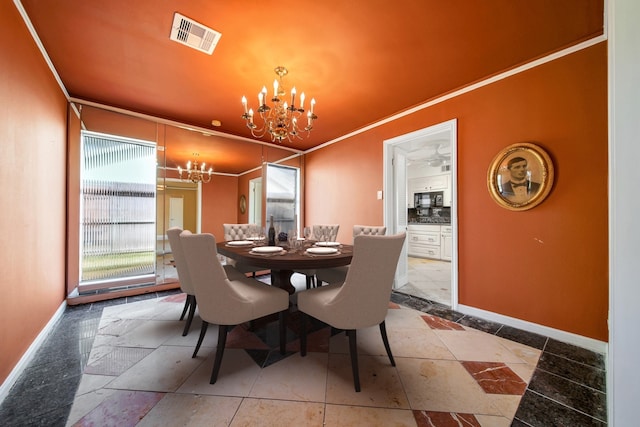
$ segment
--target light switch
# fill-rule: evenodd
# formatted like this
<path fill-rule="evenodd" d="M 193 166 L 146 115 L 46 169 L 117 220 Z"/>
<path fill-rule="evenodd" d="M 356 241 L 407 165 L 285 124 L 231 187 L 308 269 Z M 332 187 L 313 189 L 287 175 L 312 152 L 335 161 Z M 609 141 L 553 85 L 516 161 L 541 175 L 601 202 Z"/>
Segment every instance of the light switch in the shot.
<path fill-rule="evenodd" d="M 383 198 L 383 192 L 382 190 L 378 190 L 377 193 L 377 198 L 378 200 L 382 200 Z"/>

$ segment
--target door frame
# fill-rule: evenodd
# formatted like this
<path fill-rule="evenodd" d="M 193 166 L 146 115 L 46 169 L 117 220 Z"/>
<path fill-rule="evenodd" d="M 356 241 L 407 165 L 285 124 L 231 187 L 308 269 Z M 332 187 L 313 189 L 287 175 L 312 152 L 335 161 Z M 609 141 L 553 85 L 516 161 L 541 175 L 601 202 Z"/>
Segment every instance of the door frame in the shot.
<path fill-rule="evenodd" d="M 458 240 L 457 199 L 457 119 L 454 119 L 389 139 L 384 141 L 383 160 L 384 200 L 384 222 L 390 234 L 407 231 L 406 226 L 398 225 L 398 216 L 396 212 L 400 209 L 406 209 L 406 198 L 407 184 L 406 179 L 407 173 L 405 169 L 400 175 L 405 177 L 404 182 L 397 182 L 394 164 L 395 151 L 422 140 L 426 143 L 436 135 L 448 132 L 450 136 L 451 150 L 451 185 L 452 196 L 451 216 L 452 238 L 451 281 L 451 308 L 456 311 L 458 304 Z M 396 278 L 406 276 L 406 272 L 396 272 Z M 399 198 L 397 192 L 404 192 L 405 196 Z M 406 254 L 407 241 L 402 252 Z M 396 279 L 394 286 L 401 285 Z M 400 201 L 404 206 L 399 206 Z"/>

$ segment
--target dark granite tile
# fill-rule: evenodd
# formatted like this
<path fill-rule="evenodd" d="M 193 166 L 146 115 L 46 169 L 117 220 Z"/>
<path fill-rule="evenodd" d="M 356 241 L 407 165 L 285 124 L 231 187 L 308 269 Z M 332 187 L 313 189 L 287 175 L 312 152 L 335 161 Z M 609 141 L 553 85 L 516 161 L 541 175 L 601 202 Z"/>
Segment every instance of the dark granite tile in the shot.
<path fill-rule="evenodd" d="M 138 295 L 130 296 L 126 297 L 126 303 L 130 303 L 148 300 L 153 299 L 157 299 L 158 297 L 157 293 L 155 292 L 149 292 L 151 293 L 146 293 Z"/>
<path fill-rule="evenodd" d="M 529 424 L 527 424 L 519 420 L 515 419 L 514 419 L 511 424 L 511 427 L 531 427 L 531 425 Z"/>
<path fill-rule="evenodd" d="M 606 422 L 606 394 L 601 392 L 539 369 L 536 369 L 530 382 L 529 381 L 528 389 L 569 407 L 605 422 Z"/>
<path fill-rule="evenodd" d="M 50 363 L 27 367 L 22 374 L 19 381 L 11 390 L 21 394 L 28 393 L 29 390 L 48 385 L 63 380 L 68 377 L 77 376 L 82 374 L 81 363 L 80 359 L 66 361 L 62 359 L 55 359 Z"/>
<path fill-rule="evenodd" d="M 410 300 L 410 296 L 409 295 L 394 291 L 391 295 L 390 300 L 395 303 L 399 304 L 404 305 Z"/>
<path fill-rule="evenodd" d="M 507 326 L 502 326 L 495 335 L 499 336 L 503 338 L 541 350 L 543 349 L 547 340 L 547 337 L 530 332 L 521 330 L 513 327 Z"/>
<path fill-rule="evenodd" d="M 567 407 L 534 392 L 527 390 L 521 401 L 514 418 L 514 422 L 511 426 L 518 426 L 522 425 L 534 427 L 583 427 L 592 426 L 605 427 L 606 423 L 591 417 L 585 414 Z"/>
<path fill-rule="evenodd" d="M 54 424 L 41 424 L 40 420 L 47 420 L 45 414 L 53 414 L 64 415 L 64 422 L 72 404 L 81 378 L 80 374 L 73 376 L 67 376 L 53 380 L 39 387 L 28 387 L 21 383 L 17 383 L 11 390 L 4 402 L 0 411 L 0 418 L 3 422 L 2 426 L 11 424 L 4 424 L 5 418 L 12 421 L 13 425 L 56 425 Z M 67 408 L 67 414 L 62 413 L 60 408 Z"/>
<path fill-rule="evenodd" d="M 503 325 L 472 316 L 466 315 L 457 322 L 460 324 L 466 326 L 485 332 L 492 334 L 495 334 Z"/>
<path fill-rule="evenodd" d="M 560 357 L 545 351 L 540 357 L 537 368 L 592 388 L 602 392 L 606 392 L 606 378 L 605 371 L 594 367 Z"/>
<path fill-rule="evenodd" d="M 458 323 L 464 316 L 464 314 L 451 310 L 449 307 L 439 304 L 434 303 L 426 310 L 420 310 L 426 313 L 434 315 L 453 322 Z"/>
<path fill-rule="evenodd" d="M 555 340 L 550 338 L 545 347 L 545 351 L 553 354 L 603 370 L 605 369 L 605 359 L 604 355 L 570 344 Z"/>

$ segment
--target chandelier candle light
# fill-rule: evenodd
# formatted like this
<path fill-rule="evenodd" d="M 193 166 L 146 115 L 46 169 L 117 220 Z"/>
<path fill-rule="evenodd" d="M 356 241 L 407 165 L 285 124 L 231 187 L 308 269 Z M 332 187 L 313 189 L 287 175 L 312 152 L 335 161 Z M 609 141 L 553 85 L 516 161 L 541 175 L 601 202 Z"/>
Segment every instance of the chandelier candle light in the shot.
<path fill-rule="evenodd" d="M 205 169 L 205 164 L 204 162 L 199 165 L 199 161 L 195 160 L 193 161 L 193 165 L 191 161 L 187 162 L 186 170 L 185 170 L 178 166 L 178 172 L 181 180 L 186 181 L 190 181 L 194 183 L 209 183 L 211 180 L 213 169 L 211 166 L 206 172 Z M 182 176 L 186 171 L 186 177 Z"/>
<path fill-rule="evenodd" d="M 295 86 L 291 90 L 291 103 L 290 107 L 284 99 L 286 91 L 282 81 L 283 77 L 288 74 L 288 70 L 282 66 L 278 66 L 274 70 L 278 77 L 273 84 L 273 96 L 271 100 L 273 107 L 267 106 L 267 90 L 265 85 L 258 95 L 259 105 L 257 110 L 263 123 L 260 127 L 254 123 L 254 110 L 248 108 L 246 96 L 241 97 L 244 110 L 243 118 L 254 137 L 261 138 L 268 132 L 271 137 L 271 141 L 281 142 L 285 139 L 291 141 L 302 138 L 299 133 L 306 130 L 308 137 L 313 127 L 313 121 L 318 118 L 314 113 L 315 99 L 311 99 L 310 108 L 306 115 L 307 123 L 305 127 L 301 129 L 297 125 L 304 112 L 305 93 L 300 93 L 300 107 L 295 106 L 297 92 Z"/>

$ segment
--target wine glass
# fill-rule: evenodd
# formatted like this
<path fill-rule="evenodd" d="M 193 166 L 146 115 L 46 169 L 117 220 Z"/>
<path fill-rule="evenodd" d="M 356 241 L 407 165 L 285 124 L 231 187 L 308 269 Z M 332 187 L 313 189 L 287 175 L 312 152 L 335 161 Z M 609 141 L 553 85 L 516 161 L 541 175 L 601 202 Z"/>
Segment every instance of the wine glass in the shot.
<path fill-rule="evenodd" d="M 305 240 L 309 240 L 309 239 L 311 236 L 311 227 L 307 226 L 303 228 L 303 233 Z"/>

